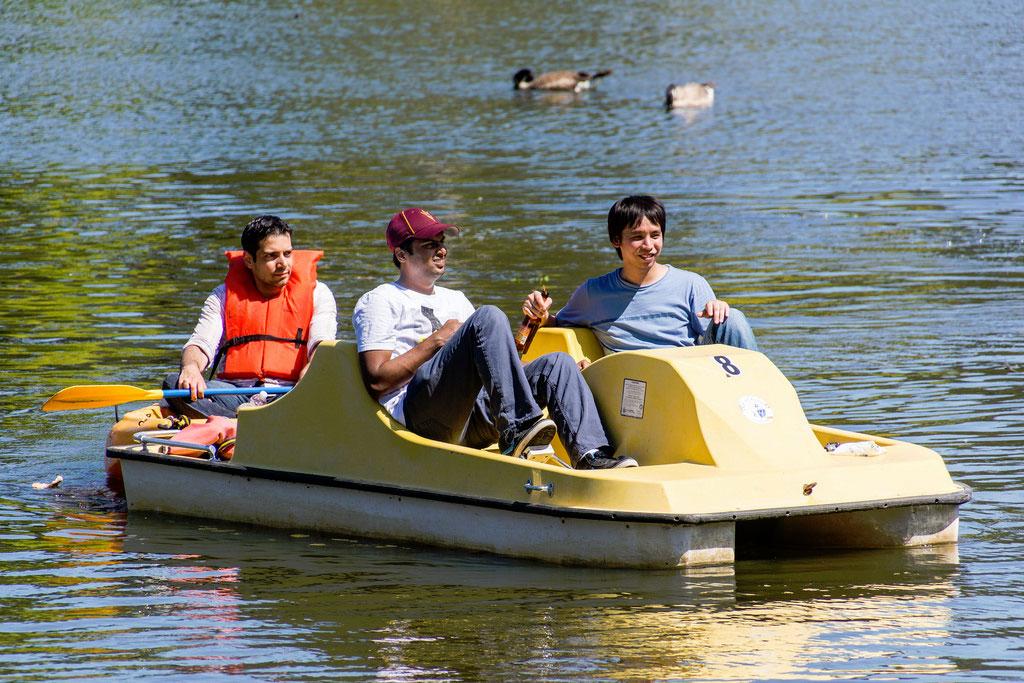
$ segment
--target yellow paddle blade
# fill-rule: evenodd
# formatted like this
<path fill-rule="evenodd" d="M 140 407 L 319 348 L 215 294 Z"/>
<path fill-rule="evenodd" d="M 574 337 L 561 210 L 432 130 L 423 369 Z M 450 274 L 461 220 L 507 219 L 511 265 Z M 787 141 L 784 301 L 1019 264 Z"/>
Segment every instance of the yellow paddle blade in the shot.
<path fill-rule="evenodd" d="M 110 406 L 136 401 L 153 400 L 158 400 L 163 397 L 164 392 L 160 390 L 146 390 L 126 385 L 80 385 L 65 388 L 58 392 L 43 404 L 42 410 L 47 412 L 56 411 L 94 408 Z"/>

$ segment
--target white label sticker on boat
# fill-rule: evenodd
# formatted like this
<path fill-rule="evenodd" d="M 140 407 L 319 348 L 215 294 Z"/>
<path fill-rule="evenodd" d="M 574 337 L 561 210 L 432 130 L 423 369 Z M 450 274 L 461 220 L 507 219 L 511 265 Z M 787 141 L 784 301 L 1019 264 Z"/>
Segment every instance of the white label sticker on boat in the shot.
<path fill-rule="evenodd" d="M 646 382 L 630 379 L 624 379 L 622 392 L 620 413 L 623 416 L 641 419 L 643 416 L 646 391 Z"/>
<path fill-rule="evenodd" d="M 751 395 L 745 395 L 739 401 L 739 405 L 742 413 L 745 417 L 753 422 L 762 424 L 772 422 L 774 415 L 772 408 L 765 401 L 758 397 Z"/>

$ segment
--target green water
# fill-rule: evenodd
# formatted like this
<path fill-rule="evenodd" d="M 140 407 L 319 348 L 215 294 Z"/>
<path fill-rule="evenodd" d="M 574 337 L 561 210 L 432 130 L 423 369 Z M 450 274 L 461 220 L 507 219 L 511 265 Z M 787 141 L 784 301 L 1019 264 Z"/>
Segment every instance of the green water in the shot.
<path fill-rule="evenodd" d="M 16 680 L 203 675 L 207 678 L 445 680 L 562 679 L 864 679 L 1014 681 L 1024 676 L 1024 496 L 1024 350 L 1024 60 L 1017 3 L 610 3 L 311 2 L 267 7 L 201 1 L 189 3 L 0 4 L 0 380 L 0 678 Z M 702 572 L 608 571 L 549 567 L 499 558 L 129 514 L 105 485 L 101 453 L 112 410 L 41 414 L 44 398 L 73 383 L 122 383 L 152 388 L 172 368 L 204 298 L 224 277 L 223 253 L 255 213 L 278 213 L 296 227 L 296 244 L 326 250 L 320 273 L 338 299 L 341 338 L 353 338 L 348 312 L 360 294 L 395 274 L 382 239 L 387 220 L 398 208 L 417 204 L 466 227 L 452 246 L 447 284 L 510 313 L 539 277 L 562 302 L 580 281 L 617 265 L 604 236 L 604 216 L 613 201 L 636 191 L 658 194 L 670 211 L 664 260 L 706 275 L 718 295 L 746 311 L 765 351 L 795 385 L 811 421 L 909 439 L 941 452 L 955 478 L 975 488 L 975 499 L 963 508 L 958 548 L 757 558 Z M 613 68 L 595 91 L 578 96 L 513 93 L 511 75 L 526 68 Z M 666 85 L 689 80 L 717 82 L 716 106 L 698 114 L 667 113 L 660 105 Z M 64 476 L 62 488 L 37 492 L 30 483 Z"/>

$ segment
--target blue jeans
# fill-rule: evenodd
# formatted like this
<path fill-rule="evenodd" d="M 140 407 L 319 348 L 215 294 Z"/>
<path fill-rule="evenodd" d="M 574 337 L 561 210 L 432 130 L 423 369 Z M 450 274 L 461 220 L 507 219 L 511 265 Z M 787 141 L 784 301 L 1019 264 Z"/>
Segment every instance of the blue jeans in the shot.
<path fill-rule="evenodd" d="M 720 324 L 711 323 L 706 331 L 697 341 L 697 345 L 704 345 L 717 343 L 757 351 L 758 347 L 753 331 L 744 314 L 737 309 L 731 307 L 728 317 Z"/>
<path fill-rule="evenodd" d="M 163 400 L 176 414 L 185 415 L 194 418 L 203 418 L 215 415 L 234 418 L 240 405 L 248 401 L 252 397 L 247 395 L 217 395 L 191 401 L 187 398 L 168 398 Z M 177 389 L 179 373 L 171 373 L 165 377 L 162 389 Z M 211 388 L 218 387 L 231 387 L 240 386 L 228 381 L 212 379 L 207 381 L 207 386 Z"/>
<path fill-rule="evenodd" d="M 591 392 L 572 357 L 563 353 L 546 354 L 524 366 L 518 358 L 508 318 L 495 306 L 483 306 L 467 319 L 442 348 L 416 371 L 408 386 L 403 406 L 407 425 L 413 432 L 429 438 L 480 448 L 497 441 L 503 453 L 515 444 L 516 438 L 541 416 L 543 407 L 547 409 L 574 464 L 583 453 L 609 444 Z"/>

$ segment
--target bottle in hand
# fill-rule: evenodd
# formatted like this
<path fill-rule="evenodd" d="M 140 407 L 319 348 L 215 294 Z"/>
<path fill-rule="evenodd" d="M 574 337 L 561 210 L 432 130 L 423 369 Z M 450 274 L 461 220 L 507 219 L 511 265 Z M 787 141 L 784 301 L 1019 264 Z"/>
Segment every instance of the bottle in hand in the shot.
<path fill-rule="evenodd" d="M 526 353 L 541 323 L 541 318 L 534 319 L 525 315 L 520 325 L 513 335 L 517 351 L 520 357 Z M 546 286 L 541 287 L 541 295 L 546 299 L 548 296 L 548 292 Z"/>

